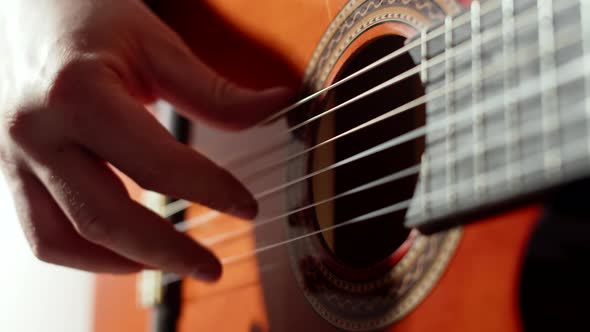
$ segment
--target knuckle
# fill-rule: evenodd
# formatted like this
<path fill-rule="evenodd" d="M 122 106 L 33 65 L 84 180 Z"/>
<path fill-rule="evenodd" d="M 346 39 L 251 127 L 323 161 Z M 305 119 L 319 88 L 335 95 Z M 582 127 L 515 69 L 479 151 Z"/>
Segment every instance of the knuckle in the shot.
<path fill-rule="evenodd" d="M 86 82 L 96 79 L 96 75 L 100 73 L 101 61 L 98 57 L 91 55 L 86 56 L 79 56 L 70 60 L 59 69 L 52 80 L 47 93 L 47 103 L 50 105 L 55 104 L 59 104 L 65 101 L 69 101 L 79 96 L 79 92 L 86 87 Z"/>
<path fill-rule="evenodd" d="M 66 130 L 78 133 L 84 133 L 97 123 L 112 122 L 111 116 L 117 113 L 107 107 L 95 107 L 100 102 L 107 102 L 114 97 L 110 88 L 116 86 L 120 76 L 114 68 L 120 66 L 113 64 L 117 62 L 106 56 L 94 55 L 87 56 L 80 56 L 64 65 L 54 78 L 50 87 L 47 92 L 45 106 L 54 112 L 58 112 L 58 117 L 62 120 L 61 124 Z"/>
<path fill-rule="evenodd" d="M 165 190 L 162 185 L 163 181 L 161 180 L 166 177 L 164 175 L 161 171 L 154 169 L 141 170 L 135 177 L 134 180 L 143 188 L 148 190 L 159 191 Z"/>
<path fill-rule="evenodd" d="M 49 102 L 55 101 L 58 102 L 65 98 L 69 99 L 76 96 L 80 90 L 89 89 L 91 93 L 95 86 L 94 82 L 116 77 L 127 67 L 121 57 L 111 52 L 96 52 L 94 53 L 80 53 L 73 55 L 57 69 L 50 81 L 47 98 Z"/>
<path fill-rule="evenodd" d="M 111 233 L 109 228 L 106 222 L 104 222 L 104 219 L 97 215 L 92 215 L 89 214 L 75 218 L 76 222 L 76 229 L 81 236 L 86 239 L 92 242 L 101 244 L 107 246 L 110 242 L 111 238 Z"/>
<path fill-rule="evenodd" d="M 34 160 L 37 162 L 46 163 L 58 157 L 57 152 L 62 152 L 62 146 L 66 143 L 63 129 L 59 123 L 59 119 L 51 119 L 44 114 L 45 112 L 37 107 L 21 107 L 10 114 L 6 114 L 1 124 L 0 144 L 2 148 L 0 150 L 0 162 L 9 165 L 18 165 L 22 162 Z"/>
<path fill-rule="evenodd" d="M 254 120 L 248 121 L 247 117 L 242 116 L 244 112 L 239 112 L 240 107 L 237 107 L 239 103 L 241 93 L 239 88 L 231 82 L 220 76 L 215 76 L 210 86 L 211 91 L 210 92 L 212 102 L 212 106 L 215 111 L 214 114 L 214 120 L 220 125 L 229 130 L 242 130 L 252 125 Z"/>
<path fill-rule="evenodd" d="M 32 238 L 29 238 L 29 243 L 31 250 L 33 254 L 38 260 L 49 263 L 57 262 L 60 252 L 58 246 L 52 241 L 46 237 L 40 236 L 36 236 Z"/>
<path fill-rule="evenodd" d="M 106 61 L 97 56 L 91 55 L 87 56 L 77 56 L 61 66 L 40 90 L 35 89 L 23 95 L 3 113 L 2 125 L 4 132 L 8 139 L 21 145 L 35 143 L 41 139 L 44 143 L 49 137 L 56 138 L 64 130 L 82 126 L 92 120 L 95 116 L 88 113 L 93 108 L 88 106 L 88 97 L 96 94 L 96 86 L 104 80 L 109 71 Z"/>
<path fill-rule="evenodd" d="M 6 122 L 5 120 L 6 131 L 10 139 L 14 142 L 27 145 L 34 140 L 36 131 L 39 126 L 39 118 L 34 110 L 22 107 L 7 115 Z"/>
<path fill-rule="evenodd" d="M 211 95 L 215 104 L 218 109 L 216 114 L 219 120 L 223 121 L 227 121 L 232 120 L 228 111 L 229 106 L 228 100 L 231 100 L 235 88 L 232 83 L 231 83 L 222 77 L 216 76 L 213 80 L 211 87 Z"/>

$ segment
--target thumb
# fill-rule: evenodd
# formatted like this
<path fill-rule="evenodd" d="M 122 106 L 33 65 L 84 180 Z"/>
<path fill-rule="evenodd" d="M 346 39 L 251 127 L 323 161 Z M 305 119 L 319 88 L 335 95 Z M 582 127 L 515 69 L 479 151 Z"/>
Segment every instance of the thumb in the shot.
<path fill-rule="evenodd" d="M 155 93 L 180 108 L 179 111 L 190 117 L 197 117 L 220 127 L 228 129 L 242 129 L 253 125 L 257 123 L 286 105 L 294 93 L 286 87 L 278 87 L 257 91 L 237 86 L 229 82 L 206 65 L 191 52 L 181 41 L 173 42 L 169 39 L 163 43 L 151 43 L 157 46 L 147 50 L 146 59 L 148 63 L 149 76 Z M 172 38 L 177 41 L 181 38 Z"/>

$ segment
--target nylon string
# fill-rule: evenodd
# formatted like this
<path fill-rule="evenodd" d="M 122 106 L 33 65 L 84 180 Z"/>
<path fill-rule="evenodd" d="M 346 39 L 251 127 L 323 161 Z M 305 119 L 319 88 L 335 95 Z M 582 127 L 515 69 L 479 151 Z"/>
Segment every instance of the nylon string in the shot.
<path fill-rule="evenodd" d="M 415 165 L 387 176 L 329 198 L 323 200 L 297 209 L 275 217 L 265 219 L 259 222 L 255 222 L 251 227 L 227 233 L 214 237 L 202 240 L 206 244 L 212 245 L 246 233 L 256 228 L 276 221 L 293 214 L 328 202 L 339 198 L 357 193 L 415 174 L 418 172 L 419 165 Z M 561 79 L 557 85 L 564 85 L 583 77 L 583 73 L 579 73 L 578 69 L 581 62 L 590 60 L 590 55 L 586 55 L 584 58 L 575 60 L 563 66 L 566 78 Z M 518 100 L 525 100 L 537 94 L 543 93 L 542 88 L 535 92 L 535 87 L 538 83 L 534 79 L 530 79 L 521 85 L 519 89 L 515 91 L 518 95 Z M 486 113 L 502 105 L 504 96 L 501 93 L 492 98 L 492 103 L 485 103 L 471 107 L 478 107 L 482 106 L 481 111 Z M 508 138 L 502 135 L 496 135 L 494 140 L 489 142 L 486 147 L 486 151 L 492 150 L 498 147 L 506 146 L 509 143 Z M 522 139 L 541 133 L 532 121 L 526 123 L 522 130 Z M 466 109 L 449 120 L 455 123 L 462 121 L 471 119 L 470 109 Z M 471 156 L 471 150 L 468 146 L 457 152 L 453 162 L 462 160 Z M 435 165 L 445 165 L 447 161 L 446 156 L 428 161 Z M 191 223 L 190 219 L 180 226 L 184 229 L 188 229 L 187 225 Z M 566 124 L 570 124 L 579 119 L 572 117 Z M 440 126 L 430 128 L 430 130 L 436 129 Z M 509 167 L 512 165 L 507 165 L 503 167 Z"/>
<path fill-rule="evenodd" d="M 259 192 L 254 195 L 256 199 L 262 199 L 302 181 L 317 175 L 357 160 L 420 137 L 426 134 L 424 125 L 423 126 L 365 151 L 298 179 L 293 180 L 275 187 Z M 443 88 L 439 89 L 427 94 L 353 128 L 315 145 L 272 165 L 272 167 L 276 167 L 297 157 L 299 157 L 327 144 L 389 118 L 424 104 L 429 101 L 436 99 L 449 92 Z M 189 207 L 193 203 L 182 200 L 178 200 L 166 206 L 164 216 L 168 216 L 184 210 Z M 561 44 L 558 48 L 564 48 L 569 46 L 573 43 L 572 36 L 575 36 L 575 31 L 566 30 L 561 32 L 558 39 Z M 454 91 L 459 90 L 472 84 L 470 75 L 464 75 L 454 85 Z M 487 79 L 496 74 L 500 73 L 504 68 L 498 68 L 490 66 L 483 72 L 482 79 Z M 464 42 L 459 49 L 461 52 L 469 49 L 471 45 Z M 529 47 L 518 51 L 518 53 L 532 53 L 533 47 Z M 489 34 L 481 39 L 483 43 L 493 38 L 493 35 Z M 256 172 L 267 171 L 270 167 L 266 166 L 264 169 Z M 519 61 L 516 66 L 513 63 L 512 67 L 517 67 L 522 64 Z M 529 21 L 522 21 L 521 24 L 529 23 Z M 560 8 L 564 10 L 570 7 Z M 455 54 L 460 53 L 455 50 Z M 528 19 L 532 18 L 529 14 Z M 570 43 L 563 43 L 567 41 Z M 441 62 L 434 62 L 437 64 Z"/>
<path fill-rule="evenodd" d="M 314 231 L 303 235 L 258 248 L 248 252 L 228 257 L 222 258 L 222 263 L 226 265 L 274 248 L 328 231 L 341 227 L 371 219 L 408 208 L 411 199 L 409 199 L 371 212 L 332 226 Z M 315 203 L 285 213 L 279 216 L 269 218 L 254 224 L 255 228 L 269 223 L 283 218 L 287 216 L 345 196 L 351 195 L 389 182 L 397 180 L 403 177 L 412 175 L 417 173 L 419 164 L 366 184 Z M 280 111 L 281 116 L 298 107 L 293 105 L 301 105 L 361 74 L 374 68 L 402 54 L 413 47 L 419 46 L 419 41 L 414 41 L 403 48 L 352 74 L 328 87 L 321 90 Z M 580 65 L 590 62 L 590 56 L 584 53 L 584 56 L 560 67 L 566 74 L 564 79 L 560 79 L 556 86 L 565 84 L 579 78 L 583 78 L 583 73 L 579 73 Z M 322 172 L 341 166 L 341 162 L 349 163 L 386 149 L 401 143 L 392 143 L 399 142 L 402 135 L 358 154 L 352 157 L 357 157 L 351 160 L 346 159 L 334 164 L 325 170 L 319 170 Z M 188 220 L 178 225 L 180 230 L 185 231 L 196 225 L 204 223 L 218 215 L 220 212 L 212 211 L 201 216 L 200 222 L 196 219 Z M 535 93 L 542 93 L 543 88 L 536 92 L 530 93 L 531 85 L 537 85 L 536 81 L 532 79 L 518 87 L 520 100 L 528 98 Z M 173 214 L 181 211 L 187 208 L 191 203 L 184 201 L 176 201 L 166 206 L 166 214 Z M 556 51 L 560 49 L 571 45 L 572 38 L 566 38 L 576 34 L 579 31 L 567 31 L 568 34 L 562 33 L 555 39 L 561 44 L 567 44 L 556 47 Z M 435 125 L 429 124 L 409 132 L 403 135 L 411 133 L 422 136 L 435 129 Z M 356 131 L 367 127 L 375 123 L 379 122 L 378 118 L 384 119 L 386 114 L 393 116 L 402 112 L 393 114 L 392 111 L 382 115 L 361 125 L 361 128 L 352 128 Z M 213 244 L 221 242 L 226 240 L 237 234 L 231 235 L 227 234 L 204 240 L 205 243 Z M 494 176 L 501 179 L 502 174 L 506 174 L 505 170 L 502 168 L 483 174 L 491 178 Z M 428 96 L 434 98 L 440 97 L 440 93 L 434 94 L 436 97 L 432 97 L 432 92 L 411 102 L 422 104 L 429 101 Z M 457 123 L 471 116 L 463 110 L 461 113 L 454 116 L 452 120 Z M 492 104 L 491 99 L 478 105 L 472 105 L 472 107 L 478 107 L 483 106 L 480 112 L 487 112 Z M 262 192 L 256 195 L 262 198 L 277 191 L 276 187 Z M 535 134 L 532 124 L 527 127 L 523 128 L 523 135 Z M 452 186 L 458 187 L 469 185 L 472 179 L 467 178 Z M 569 145 L 568 148 L 577 150 L 578 146 L 587 141 L 583 139 Z M 499 94 L 494 99 L 494 106 L 502 105 L 503 99 L 503 95 Z M 535 155 L 522 162 L 530 164 L 532 168 L 540 166 L 533 162 Z M 426 197 L 434 197 L 437 195 L 443 195 L 442 190 L 438 190 L 427 194 Z M 482 79 L 495 73 L 491 70 L 484 70 L 482 74 Z M 456 159 L 458 159 L 470 156 L 467 150 L 461 155 L 457 154 Z M 498 145 L 507 140 L 507 137 L 502 137 L 493 144 Z M 341 134 L 328 139 L 332 141 L 344 136 Z M 309 178 L 309 175 L 303 178 L 292 180 L 298 182 Z M 576 106 L 581 106 L 588 102 L 588 97 L 581 104 Z M 272 117 L 262 123 L 266 123 L 275 119 Z M 305 150 L 307 154 L 316 146 Z M 400 107 L 406 106 L 407 110 L 417 106 L 407 106 L 406 105 Z M 509 70 L 511 66 L 505 66 L 503 70 Z M 418 101 L 418 100 L 425 97 L 428 100 Z M 562 43 L 567 39 L 570 43 Z M 486 9 L 482 5 L 482 12 Z M 504 168 L 512 166 L 510 165 L 505 165 Z M 253 229 L 249 226 L 248 231 Z M 484 40 L 485 32 L 482 36 Z M 328 144 L 323 142 L 318 144 Z"/>

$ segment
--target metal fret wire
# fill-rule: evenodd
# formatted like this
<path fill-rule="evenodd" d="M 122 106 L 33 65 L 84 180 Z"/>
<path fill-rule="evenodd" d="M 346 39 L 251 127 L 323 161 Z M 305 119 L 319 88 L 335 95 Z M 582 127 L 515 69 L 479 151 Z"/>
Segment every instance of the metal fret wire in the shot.
<path fill-rule="evenodd" d="M 547 177 L 558 176 L 561 170 L 561 156 L 559 151 L 554 151 L 550 149 L 552 137 L 559 135 L 559 117 L 557 113 L 558 101 L 558 95 L 555 81 L 557 76 L 555 58 L 555 45 L 553 15 L 553 0 L 538 0 L 537 3 L 539 19 L 539 34 L 540 80 L 544 92 L 541 97 L 541 113 L 543 130 L 545 134 L 543 138 L 544 161 Z"/>
<path fill-rule="evenodd" d="M 424 30 L 422 35 L 421 60 L 422 67 L 421 74 L 421 82 L 428 82 L 428 70 L 429 66 L 428 59 L 428 47 L 427 41 L 425 37 L 426 35 Z M 421 157 L 421 170 L 420 174 L 424 177 L 428 176 L 429 169 L 428 154 L 423 153 Z M 421 210 L 423 218 L 426 219 L 428 218 L 428 207 L 425 200 L 423 202 Z M 428 185 L 428 181 L 425 181 L 421 187 L 418 187 L 422 194 L 426 193 Z"/>
<path fill-rule="evenodd" d="M 407 110 L 411 109 L 422 104 L 427 101 L 424 96 L 409 103 L 369 121 L 363 124 L 316 145 L 303 151 L 297 155 L 288 158 L 280 162 L 280 164 L 299 156 L 309 152 L 314 149 L 326 144 L 378 122 Z M 170 215 L 183 210 L 189 207 L 192 203 L 181 200 L 168 204 L 164 215 Z M 523 28 L 527 24 L 532 22 L 532 16 L 533 12 L 530 10 L 522 14 L 524 16 L 522 21 L 520 21 L 516 28 Z M 495 28 L 494 30 L 487 31 L 482 34 L 481 42 L 484 43 L 496 37 L 492 32 L 498 32 Z M 468 40 L 456 48 L 454 55 L 470 49 L 471 40 Z M 260 197 L 264 197 L 269 194 L 285 188 L 292 184 L 291 183 L 259 194 Z M 444 60 L 444 54 L 442 54 L 430 60 L 432 66 L 436 65 Z M 564 8 L 560 8 L 560 10 L 565 10 L 575 4 L 575 2 L 569 2 Z"/>
<path fill-rule="evenodd" d="M 449 187 L 453 182 L 453 173 L 454 169 L 451 165 L 452 153 L 453 125 L 450 120 L 450 119 L 454 111 L 454 90 L 453 86 L 454 80 L 454 55 L 453 34 L 454 30 L 453 25 L 453 20 L 450 16 L 445 19 L 445 70 L 445 110 L 447 126 L 446 129 L 445 146 L 447 159 L 446 176 L 446 182 Z M 447 201 L 450 209 L 453 200 L 450 191 L 447 196 Z"/>
<path fill-rule="evenodd" d="M 481 21 L 480 5 L 479 0 L 474 0 L 471 5 L 471 31 L 473 43 L 471 56 L 472 66 L 471 75 L 472 73 L 472 104 L 474 105 L 472 109 L 473 121 L 472 127 L 473 143 L 473 152 L 474 156 L 473 161 L 473 167 L 475 176 L 474 187 L 474 191 L 478 199 L 480 198 L 484 184 L 477 174 L 483 173 L 483 166 L 485 163 L 483 152 L 482 141 L 483 116 L 481 113 L 479 105 L 482 98 L 482 80 L 481 73 L 482 69 L 481 32 L 481 28 L 480 19 Z"/>
<path fill-rule="evenodd" d="M 581 13 L 580 21 L 582 25 L 582 46 L 583 54 L 586 55 L 590 54 L 590 0 L 580 0 L 580 15 Z M 584 82 L 585 86 L 585 95 L 590 95 L 590 62 L 586 61 L 584 64 L 584 68 L 585 78 Z M 590 152 L 590 101 L 584 106 L 587 113 L 587 119 L 586 123 L 588 139 L 588 151 Z"/>
<path fill-rule="evenodd" d="M 530 155 L 521 161 L 521 165 L 532 173 L 539 171 L 544 171 L 544 164 L 538 162 L 538 158 L 544 156 L 544 151 Z M 486 173 L 488 187 L 490 187 L 504 184 L 505 176 L 504 178 L 505 168 L 508 165 L 504 165 L 496 169 Z M 570 142 L 564 151 L 571 152 L 577 152 L 586 149 L 586 137 L 582 137 Z M 441 189 L 427 194 L 430 200 L 437 201 L 442 201 L 445 194 Z M 464 188 L 466 189 L 471 186 L 473 177 L 460 181 L 456 186 L 455 191 L 459 192 Z M 557 178 L 545 178 L 546 183 L 539 184 L 534 188 L 527 190 L 527 192 L 535 191 L 549 184 L 555 183 L 559 183 L 560 179 L 556 177 Z M 572 162 L 588 158 L 588 156 L 583 154 L 579 154 L 571 160 Z M 488 180 L 493 176 L 495 178 L 492 182 Z M 587 98 L 583 101 L 584 105 L 588 100 Z"/>
<path fill-rule="evenodd" d="M 514 0 L 503 0 L 502 5 L 503 50 L 504 78 L 503 84 L 505 93 L 504 94 L 504 114 L 506 133 L 509 143 L 506 148 L 506 164 L 511 165 L 519 154 L 519 147 L 520 141 L 516 133 L 518 120 L 513 118 L 518 117 L 517 110 L 517 104 L 512 93 L 507 93 L 512 91 L 517 85 L 516 74 L 507 69 L 515 57 L 516 42 L 514 8 Z M 509 184 L 509 189 L 514 190 L 516 186 L 520 184 L 519 177 L 515 176 L 521 172 L 516 173 L 513 167 L 506 167 L 507 179 L 514 179 Z"/>
<path fill-rule="evenodd" d="M 536 79 L 530 79 L 522 84 L 517 91 L 521 100 L 532 97 L 539 92 L 535 90 L 536 84 Z M 483 112 L 487 112 L 503 105 L 504 99 L 503 94 L 499 94 L 482 103 L 483 108 L 480 110 Z M 575 79 L 579 76 L 576 70 L 579 65 L 579 60 L 577 60 L 562 66 L 565 67 L 564 72 L 566 72 L 570 75 L 564 75 L 568 78 L 557 84 L 565 84 Z M 471 119 L 470 110 L 466 110 L 455 115 L 452 119 L 454 123 L 458 123 L 461 121 L 468 121 Z M 428 132 L 442 127 L 441 123 L 435 123 L 416 129 L 421 129 L 419 133 L 424 134 Z M 472 156 L 470 153 L 471 149 L 467 147 L 462 153 L 457 153 L 457 159 Z M 296 212 L 288 212 L 280 216 L 266 219 L 262 224 L 265 224 L 289 215 Z M 402 173 L 410 170 L 411 168 L 392 174 L 390 177 L 394 179 L 399 179 L 399 177 Z M 323 202 L 316 204 L 312 204 L 296 210 L 299 211 L 330 201 L 329 198 Z M 191 224 L 190 220 L 178 226 L 188 230 L 186 224 Z M 522 136 L 528 135 L 528 127 L 524 127 L 522 132 Z M 566 47 L 574 43 L 576 40 L 570 40 L 570 43 L 561 45 L 560 47 Z M 367 184 L 364 190 L 374 187 L 374 185 Z M 572 36 L 571 31 L 566 31 L 569 33 L 564 33 L 565 36 Z M 355 193 L 361 191 L 356 188 L 351 190 Z M 429 162 L 424 159 L 422 166 L 423 166 Z M 383 178 L 372 182 L 386 181 Z M 489 148 L 492 149 L 496 147 L 490 143 Z M 258 227 L 258 223 L 254 223 L 254 228 Z M 516 66 L 521 65 L 521 63 L 517 63 Z M 506 137 L 502 136 L 502 139 L 507 139 Z M 533 124 L 533 122 L 529 122 L 528 124 Z M 488 76 L 486 72 L 484 76 Z M 250 226 L 247 230 L 251 230 Z M 494 67 L 490 72 L 493 72 Z M 381 184 L 387 183 L 386 182 L 382 182 Z M 244 232 L 239 231 L 240 234 Z M 434 167 L 428 167 L 429 169 Z"/>
<path fill-rule="evenodd" d="M 421 177 L 425 179 L 424 184 L 418 187 L 419 191 L 422 195 L 422 197 L 426 197 L 426 193 L 429 187 L 429 183 L 428 179 L 430 179 L 429 172 L 430 174 L 430 167 L 429 155 L 423 152 L 421 159 Z M 426 200 L 418 200 L 422 207 L 421 212 L 423 218 L 426 219 L 430 216 L 429 212 L 429 207 Z"/>
<path fill-rule="evenodd" d="M 423 30 L 421 33 L 420 42 L 421 50 L 420 55 L 421 53 L 421 59 L 420 63 L 421 67 L 420 76 L 422 82 L 427 82 L 428 80 L 428 70 L 429 66 L 428 59 L 428 37 L 427 30 Z"/>

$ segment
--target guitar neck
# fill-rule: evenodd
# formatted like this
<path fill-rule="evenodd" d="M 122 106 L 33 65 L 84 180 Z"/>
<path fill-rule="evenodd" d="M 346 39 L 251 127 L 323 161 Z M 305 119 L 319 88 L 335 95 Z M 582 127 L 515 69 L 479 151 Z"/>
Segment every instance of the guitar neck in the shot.
<path fill-rule="evenodd" d="M 469 11 L 444 21 L 421 35 L 421 46 L 411 55 L 422 64 L 422 78 L 425 88 L 427 120 L 426 130 L 426 145 L 417 192 L 408 213 L 407 224 L 428 233 L 455 225 L 475 213 L 544 192 L 585 176 L 590 172 L 590 78 L 590 6 L 588 1 L 504 0 L 474 3 Z"/>

